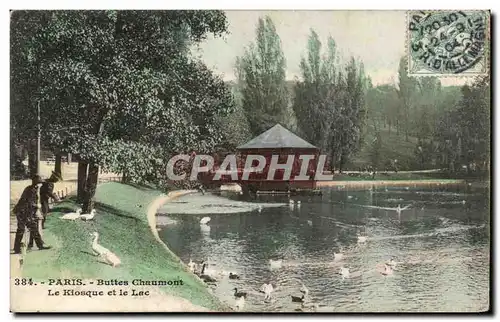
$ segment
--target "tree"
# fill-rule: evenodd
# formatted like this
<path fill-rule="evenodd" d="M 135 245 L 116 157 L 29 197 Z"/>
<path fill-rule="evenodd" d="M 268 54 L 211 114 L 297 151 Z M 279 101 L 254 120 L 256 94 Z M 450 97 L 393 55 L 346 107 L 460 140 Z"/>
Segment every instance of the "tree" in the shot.
<path fill-rule="evenodd" d="M 251 139 L 252 135 L 248 121 L 244 110 L 243 110 L 241 93 L 235 84 L 231 88 L 235 104 L 235 111 L 228 115 L 221 117 L 218 121 L 218 126 L 222 132 L 223 138 L 221 143 L 226 150 L 234 150 L 238 146 L 245 143 Z"/>
<path fill-rule="evenodd" d="M 416 80 L 412 77 L 408 76 L 407 67 L 407 59 L 405 56 L 401 58 L 399 66 L 399 75 L 398 94 L 400 101 L 400 107 L 402 111 L 403 120 L 404 124 L 404 129 L 406 141 L 409 141 L 410 121 L 410 115 L 413 105 L 413 100 L 415 96 L 416 86 Z M 398 119 L 398 130 L 399 132 L 400 124 Z"/>
<path fill-rule="evenodd" d="M 17 63 L 20 69 L 36 76 L 31 96 L 40 101 L 43 112 L 42 125 L 46 138 L 54 149 L 78 155 L 80 161 L 79 172 L 79 187 L 84 188 L 83 211 L 91 211 L 100 166 L 139 181 L 146 177 L 153 177 L 172 153 L 192 149 L 208 151 L 222 139 L 216 127 L 216 118 L 232 111 L 231 95 L 221 78 L 214 76 L 203 63 L 192 58 L 189 53 L 189 46 L 204 39 L 209 32 L 217 36 L 226 31 L 226 18 L 221 11 L 54 11 L 46 13 L 44 23 L 37 34 L 26 36 L 30 41 L 19 49 L 21 57 Z M 27 24 L 20 22 L 17 26 L 20 34 Z M 35 20 L 36 16 L 24 13 L 19 16 Z M 21 88 L 15 87 L 16 92 L 22 92 Z"/>
<path fill-rule="evenodd" d="M 256 42 L 249 45 L 245 50 L 243 57 L 237 57 L 235 65 L 238 83 L 242 96 L 242 104 L 248 120 L 252 134 L 257 135 L 268 129 L 278 123 L 288 126 L 290 119 L 290 113 L 288 92 L 286 84 L 286 61 L 281 46 L 281 41 L 277 33 L 276 28 L 270 17 L 266 16 L 265 18 L 259 18 L 256 30 Z"/>

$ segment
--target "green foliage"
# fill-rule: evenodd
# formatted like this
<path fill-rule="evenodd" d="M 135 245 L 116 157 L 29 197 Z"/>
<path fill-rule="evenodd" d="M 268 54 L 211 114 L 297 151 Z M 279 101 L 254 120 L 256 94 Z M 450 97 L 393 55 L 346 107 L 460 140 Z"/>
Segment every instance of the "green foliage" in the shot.
<path fill-rule="evenodd" d="M 33 123 L 34 107 L 40 102 L 42 114 L 42 139 L 50 143 L 52 148 L 78 155 L 83 161 L 120 172 L 127 172 L 134 180 L 146 176 L 153 177 L 158 170 L 148 167 L 154 162 L 149 160 L 173 153 L 188 150 L 209 151 L 222 140 L 216 120 L 234 110 L 231 94 L 220 77 L 216 77 L 203 63 L 190 56 L 190 44 L 204 40 L 209 32 L 218 37 L 226 32 L 227 22 L 224 13 L 216 11 L 67 11 L 21 12 L 13 15 L 13 51 L 18 55 L 13 64 L 14 124 Z M 25 89 L 25 82 L 29 82 L 29 94 Z"/>
<path fill-rule="evenodd" d="M 296 115 L 299 128 L 304 138 L 322 149 L 323 153 L 331 154 L 333 158 L 332 163 L 341 168 L 358 149 L 361 136 L 362 121 L 364 116 L 365 94 L 368 81 L 364 74 L 363 65 L 352 58 L 346 66 L 339 65 L 335 41 L 330 37 L 328 42 L 326 55 L 321 60 L 321 43 L 316 32 L 312 29 L 308 44 L 308 58 L 302 58 L 300 66 L 302 73 L 302 79 L 297 81 L 294 89 L 295 97 L 293 107 Z"/>
<path fill-rule="evenodd" d="M 243 56 L 237 58 L 235 67 L 238 80 L 238 84 L 242 97 L 242 105 L 245 112 L 253 135 L 258 135 L 272 127 L 277 123 L 281 123 L 288 128 L 291 122 L 288 91 L 286 81 L 286 61 L 281 46 L 281 41 L 276 31 L 276 28 L 270 17 L 259 18 L 256 30 L 256 42 L 251 44 L 247 47 Z"/>

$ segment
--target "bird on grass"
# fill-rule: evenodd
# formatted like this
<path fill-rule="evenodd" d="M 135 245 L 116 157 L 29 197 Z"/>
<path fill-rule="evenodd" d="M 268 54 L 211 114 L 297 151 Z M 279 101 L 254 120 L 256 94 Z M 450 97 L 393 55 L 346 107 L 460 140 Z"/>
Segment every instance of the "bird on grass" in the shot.
<path fill-rule="evenodd" d="M 79 218 L 85 221 L 89 221 L 94 219 L 92 218 L 94 218 L 96 214 L 96 210 L 94 208 L 90 213 L 86 214 L 81 214 Z"/>
<path fill-rule="evenodd" d="M 83 209 L 79 208 L 76 211 L 76 212 L 67 213 L 62 216 L 61 219 L 68 220 L 75 220 L 80 217 L 82 210 Z"/>

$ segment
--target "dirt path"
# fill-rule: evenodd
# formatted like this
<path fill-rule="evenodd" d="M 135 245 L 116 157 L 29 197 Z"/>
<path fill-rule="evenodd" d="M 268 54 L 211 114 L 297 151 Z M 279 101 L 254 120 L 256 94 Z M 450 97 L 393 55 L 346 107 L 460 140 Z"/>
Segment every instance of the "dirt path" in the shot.
<path fill-rule="evenodd" d="M 15 285 L 16 278 L 20 278 L 22 273 L 19 263 L 19 255 L 11 255 L 11 275 L 10 310 L 14 312 L 128 312 L 209 312 L 209 309 L 196 305 L 185 299 L 162 293 L 158 287 L 124 286 L 96 286 L 96 280 L 84 280 L 85 285 L 75 286 L 59 286 L 39 285 L 25 286 Z M 175 191 L 158 198 L 148 206 L 148 222 L 155 238 L 170 252 L 168 248 L 160 239 L 157 232 L 155 216 L 158 209 L 162 204 L 178 197 L 193 192 L 191 191 Z M 53 295 L 56 291 L 63 295 L 64 290 L 83 291 L 102 291 L 102 295 L 98 295 L 91 297 L 83 295 L 77 296 L 49 296 L 49 289 Z M 133 292 L 137 293 L 141 291 L 149 291 L 148 296 L 130 296 Z M 119 296 L 120 290 L 128 292 L 128 296 Z M 12 230 L 12 222 L 15 226 L 15 218 L 11 222 L 11 232 Z M 71 273 L 63 274 L 69 278 Z M 116 295 L 112 295 L 112 293 L 114 289 Z"/>

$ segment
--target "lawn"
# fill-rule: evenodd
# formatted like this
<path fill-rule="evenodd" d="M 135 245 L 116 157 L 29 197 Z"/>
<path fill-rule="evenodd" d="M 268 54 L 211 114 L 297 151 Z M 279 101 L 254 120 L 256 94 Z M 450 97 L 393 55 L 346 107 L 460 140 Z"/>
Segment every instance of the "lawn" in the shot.
<path fill-rule="evenodd" d="M 152 189 L 111 182 L 99 185 L 96 195 L 96 205 L 97 215 L 92 222 L 60 220 L 61 213 L 79 208 L 74 199 L 67 200 L 57 205 L 47 220 L 44 236 L 45 242 L 53 246 L 56 250 L 28 252 L 23 274 L 37 280 L 45 280 L 49 278 L 93 278 L 127 280 L 137 279 L 150 280 L 183 280 L 184 286 L 172 286 L 160 288 L 166 293 L 184 298 L 197 305 L 216 310 L 222 309 L 221 303 L 207 291 L 206 286 L 190 273 L 185 271 L 182 265 L 155 240 L 147 221 L 147 209 L 149 204 L 162 193 Z M 98 262 L 92 254 L 90 232 L 99 231 L 99 243 L 116 253 L 122 261 L 121 266 L 116 268 Z"/>

